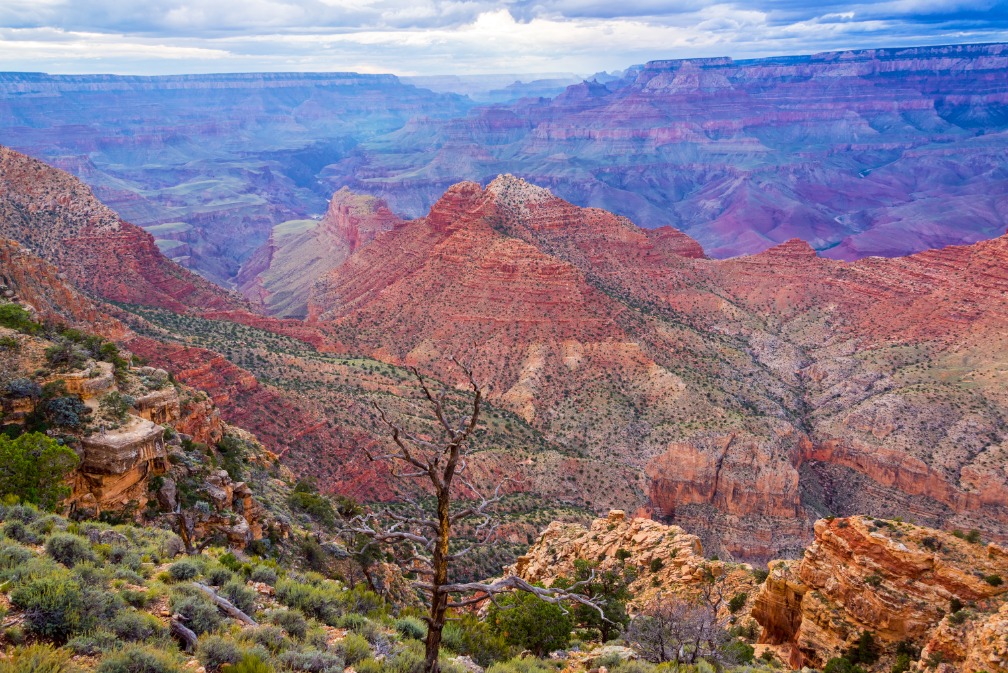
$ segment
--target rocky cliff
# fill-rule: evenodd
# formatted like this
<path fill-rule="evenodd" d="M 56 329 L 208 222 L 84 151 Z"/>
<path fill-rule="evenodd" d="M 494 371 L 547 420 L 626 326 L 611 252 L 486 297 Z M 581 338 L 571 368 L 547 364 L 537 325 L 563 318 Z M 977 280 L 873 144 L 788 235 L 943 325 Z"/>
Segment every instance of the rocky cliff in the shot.
<path fill-rule="evenodd" d="M 355 194 L 344 188 L 334 194 L 322 219 L 288 222 L 274 227 L 267 242 L 244 264 L 236 279 L 241 292 L 253 302 L 260 303 L 270 315 L 303 318 L 307 313 L 309 291 L 314 281 L 340 265 L 356 250 L 372 241 L 379 234 L 403 222 L 390 211 L 384 202 L 373 197 Z"/>
<path fill-rule="evenodd" d="M 752 613 L 763 629 L 761 641 L 775 646 L 794 667 L 807 664 L 820 667 L 830 658 L 844 655 L 866 631 L 871 634 L 884 657 L 877 670 L 886 670 L 900 649 L 947 671 L 1004 671 L 1008 664 L 1004 657 L 1004 599 L 1007 589 L 1001 582 L 1008 572 L 1008 553 L 1002 546 L 900 522 L 861 517 L 817 521 L 814 541 L 800 560 L 771 562 L 769 576 L 756 597 Z"/>

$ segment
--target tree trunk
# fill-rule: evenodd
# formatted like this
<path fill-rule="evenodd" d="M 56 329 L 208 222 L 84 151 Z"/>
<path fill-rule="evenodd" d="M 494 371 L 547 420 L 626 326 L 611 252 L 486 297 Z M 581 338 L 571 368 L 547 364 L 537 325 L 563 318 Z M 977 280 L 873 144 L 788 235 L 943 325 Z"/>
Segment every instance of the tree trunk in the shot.
<path fill-rule="evenodd" d="M 425 673 L 439 673 L 438 660 L 442 633 L 446 620 L 448 594 L 442 591 L 441 587 L 447 583 L 447 575 L 449 555 L 450 520 L 450 480 L 438 490 L 438 520 L 439 526 L 438 535 L 432 556 L 432 565 L 433 575 L 432 579 L 431 606 L 427 637 L 425 643 Z"/>

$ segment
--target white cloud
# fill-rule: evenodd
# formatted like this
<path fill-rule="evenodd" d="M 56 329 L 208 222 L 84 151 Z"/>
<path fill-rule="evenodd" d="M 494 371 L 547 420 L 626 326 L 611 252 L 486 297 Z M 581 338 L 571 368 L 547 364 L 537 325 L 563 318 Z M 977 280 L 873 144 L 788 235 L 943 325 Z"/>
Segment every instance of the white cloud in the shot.
<path fill-rule="evenodd" d="M 572 71 L 587 74 L 656 59 L 724 55 L 746 57 L 852 48 L 966 41 L 1008 40 L 1008 17 L 1004 0 L 893 0 L 855 3 L 826 0 L 813 4 L 803 0 L 686 0 L 674 4 L 657 0 L 506 0 L 502 3 L 476 0 L 243 0 L 239 3 L 200 0 L 7 0 L 0 4 L 0 58 L 5 69 L 89 72 L 95 69 L 124 73 L 203 72 L 230 70 L 360 70 L 408 74 L 496 72 Z"/>

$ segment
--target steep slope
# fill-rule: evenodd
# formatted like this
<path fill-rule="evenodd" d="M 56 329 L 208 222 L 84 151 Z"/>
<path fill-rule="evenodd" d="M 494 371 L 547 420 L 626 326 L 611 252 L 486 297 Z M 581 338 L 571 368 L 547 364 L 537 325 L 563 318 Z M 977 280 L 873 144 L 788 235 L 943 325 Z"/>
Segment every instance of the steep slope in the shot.
<path fill-rule="evenodd" d="M 381 236 L 315 285 L 309 305 L 310 317 L 346 346 L 392 362 L 417 364 L 450 381 L 453 375 L 442 359 L 445 353 L 466 354 L 493 388 L 490 399 L 523 417 L 551 441 L 636 470 L 643 493 L 619 504 L 630 509 L 646 506 L 699 534 L 714 552 L 766 559 L 776 550 L 797 553 L 816 514 L 865 512 L 893 516 L 912 512 L 926 522 L 984 527 L 1002 538 L 1008 531 L 1008 476 L 1004 468 L 1006 400 L 1001 342 L 1008 315 L 1007 238 L 892 260 L 875 259 L 849 264 L 819 258 L 807 244 L 793 241 L 752 257 L 721 262 L 704 258 L 698 245 L 674 230 L 644 231 L 609 213 L 575 207 L 511 176 L 501 176 L 485 189 L 469 182 L 452 187 L 427 216 Z M 590 506 L 612 483 L 603 479 L 581 495 Z"/>
<path fill-rule="evenodd" d="M 274 227 L 267 242 L 243 265 L 236 278 L 239 290 L 252 301 L 260 303 L 270 315 L 305 318 L 310 287 L 314 281 L 341 264 L 358 248 L 368 244 L 380 233 L 391 229 L 402 221 L 381 200 L 364 195 L 357 195 L 344 188 L 333 195 L 325 215 L 320 221 L 307 220 L 286 222 Z"/>
<path fill-rule="evenodd" d="M 224 309 L 241 307 L 240 300 L 193 273 L 181 268 L 163 256 L 155 245 L 153 237 L 137 227 L 126 222 L 96 199 L 89 188 L 76 178 L 8 148 L 0 146 L 0 236 L 14 240 L 59 268 L 73 285 L 86 292 L 111 301 L 159 306 L 181 312 L 193 306 L 203 309 Z"/>

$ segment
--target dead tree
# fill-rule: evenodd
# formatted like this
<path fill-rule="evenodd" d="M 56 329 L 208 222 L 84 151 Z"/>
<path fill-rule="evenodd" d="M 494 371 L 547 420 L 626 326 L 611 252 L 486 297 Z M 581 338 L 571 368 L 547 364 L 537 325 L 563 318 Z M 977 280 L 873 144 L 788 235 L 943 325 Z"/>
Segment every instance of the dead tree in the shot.
<path fill-rule="evenodd" d="M 443 629 L 450 609 L 472 605 L 509 591 L 520 590 L 532 593 L 545 601 L 557 604 L 567 601 L 577 602 L 601 610 L 598 605 L 577 592 L 586 582 L 579 582 L 564 589 L 536 587 L 517 577 L 507 577 L 491 583 L 473 582 L 449 582 L 449 571 L 453 563 L 482 541 L 490 541 L 495 531 L 491 509 L 502 499 L 504 482 L 498 485 L 491 496 L 486 496 L 465 477 L 471 437 L 477 426 L 483 403 L 483 393 L 470 368 L 452 357 L 452 362 L 465 373 L 471 398 L 464 414 L 453 414 L 447 407 L 447 388 L 435 394 L 417 368 L 411 368 L 424 399 L 431 407 L 437 423 L 438 439 L 425 439 L 410 432 L 387 415 L 378 404 L 373 404 L 381 421 L 388 429 L 395 449 L 381 455 L 367 454 L 370 461 L 386 461 L 394 478 L 418 481 L 427 493 L 434 496 L 434 512 L 413 499 L 414 513 L 405 515 L 388 508 L 355 517 L 347 528 L 349 533 L 364 536 L 368 541 L 358 553 L 365 553 L 375 545 L 390 546 L 397 551 L 407 570 L 416 574 L 418 579 L 414 584 L 429 603 L 429 614 L 425 617 L 428 627 L 425 645 L 425 673 L 439 673 L 438 657 Z M 474 525 L 477 541 L 473 546 L 454 552 L 450 550 L 453 526 Z M 452 505 L 463 496 L 465 500 L 461 507 Z"/>

